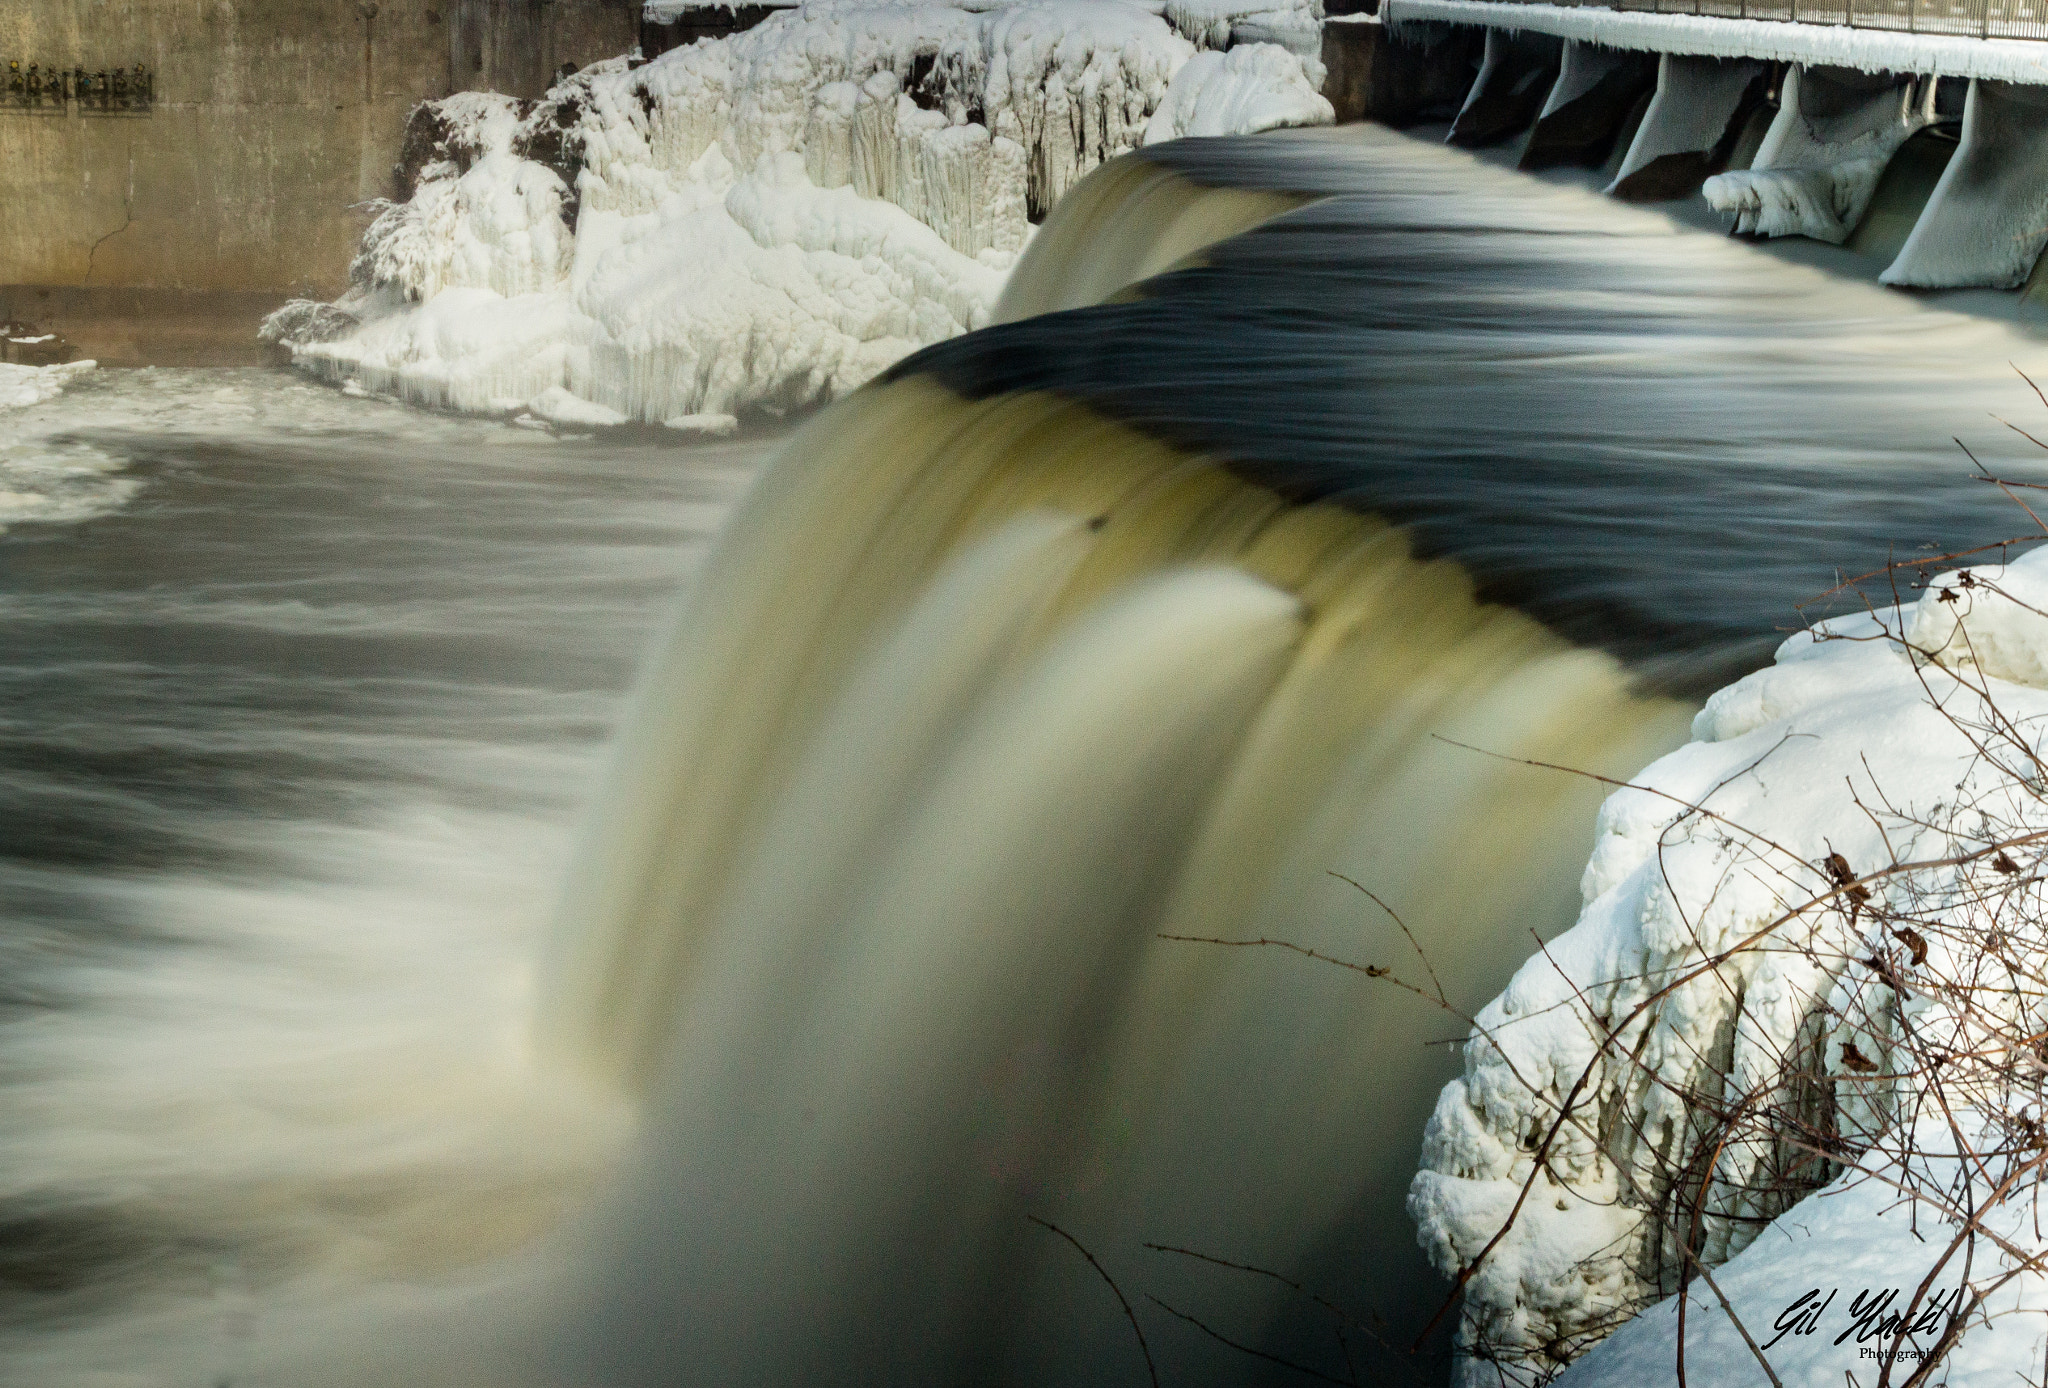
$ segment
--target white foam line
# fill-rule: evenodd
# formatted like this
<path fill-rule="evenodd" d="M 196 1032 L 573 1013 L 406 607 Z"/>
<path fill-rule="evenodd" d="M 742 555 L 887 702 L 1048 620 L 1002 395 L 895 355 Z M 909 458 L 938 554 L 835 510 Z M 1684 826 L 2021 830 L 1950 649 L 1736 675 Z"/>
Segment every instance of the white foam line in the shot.
<path fill-rule="evenodd" d="M 1384 0 L 1388 21 L 1447 21 L 1543 33 L 1615 47 L 1700 56 L 1751 57 L 1883 71 L 1975 77 L 2048 86 L 2048 42 L 1923 34 L 1775 21 L 1615 11 L 1604 7 L 1575 7 L 1480 0 Z"/>

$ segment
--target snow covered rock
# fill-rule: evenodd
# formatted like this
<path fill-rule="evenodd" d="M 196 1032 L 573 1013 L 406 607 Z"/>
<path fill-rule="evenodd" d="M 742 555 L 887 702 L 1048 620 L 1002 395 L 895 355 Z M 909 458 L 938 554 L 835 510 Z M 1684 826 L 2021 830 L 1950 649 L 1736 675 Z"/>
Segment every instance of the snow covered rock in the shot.
<path fill-rule="evenodd" d="M 2048 571 L 2029 563 L 2006 566 L 1988 566 L 1942 575 L 1931 583 L 1915 607 L 1906 640 L 1914 655 L 1951 670 L 1968 672 L 2048 690 Z"/>
<path fill-rule="evenodd" d="M 2047 1153 L 2048 901 L 2042 894 L 2042 839 L 2048 839 L 2048 552 L 1932 579 L 1916 605 L 1827 622 L 1784 643 L 1774 664 L 1715 694 L 1694 721 L 1695 741 L 1647 769 L 1602 808 L 1584 883 L 1585 910 L 1476 1017 L 1464 1071 L 1439 1097 L 1409 1204 L 1430 1257 L 1450 1276 L 1464 1275 L 1460 1383 L 1544 1383 L 1638 1311 L 1664 1303 L 1563 1381 L 1604 1384 L 1666 1381 L 1676 1348 L 1677 1314 L 1668 1298 L 1688 1280 L 1715 1274 L 1761 1342 L 1800 1292 L 1817 1285 L 1845 1287 L 1830 1338 L 1847 1323 L 1847 1302 L 1866 1285 L 1902 1288 L 1898 1312 L 1929 1275 L 1930 1296 L 1966 1283 L 1988 1305 L 2048 1306 L 2048 1282 L 2025 1261 L 2048 1250 L 2031 1208 Z M 1695 1279 L 1686 1339 L 1694 1384 L 1759 1381 L 1762 1374 L 1714 1292 Z M 1839 1385 L 1877 1331 L 1821 1351 L 1811 1335 L 1770 1354 L 1782 1382 Z M 2008 1360 L 1988 1348 L 2005 1330 L 1963 1333 L 1956 1364 L 2037 1365 L 2043 1351 L 2038 1315 L 2014 1332 L 2030 1349 Z M 1970 1231 L 1974 1262 L 1939 1253 Z M 1930 1349 L 1949 1325 L 1887 1349 Z M 1837 1248 L 1868 1239 L 1867 1256 L 1845 1261 Z"/>
<path fill-rule="evenodd" d="M 1148 144 L 1181 137 L 1250 133 L 1274 128 L 1333 123 L 1335 110 L 1322 95 L 1303 80 L 1300 60 L 1286 48 L 1260 43 L 1196 55 L 1175 75 L 1167 96 L 1148 124 L 1145 140 Z"/>
<path fill-rule="evenodd" d="M 1972 1211 L 1982 1231 L 1978 1257 L 2010 1266 L 2003 1249 L 2042 1250 L 2043 1191 L 2037 1180 L 2002 1190 L 2014 1173 L 2010 1136 L 1966 1112 L 1956 1126 L 1934 1113 L 1914 1125 L 1907 1158 L 1883 1152 L 1773 1221 L 1744 1251 L 1703 1279 L 1632 1320 L 1556 1380 L 1560 1388 L 1628 1388 L 1676 1380 L 1681 1300 L 1685 1301 L 1685 1381 L 1700 1386 L 1763 1383 L 1759 1354 L 1786 1388 L 1837 1388 L 1850 1383 L 1874 1385 L 1888 1359 L 1893 1385 L 1902 1384 L 1931 1357 L 1939 1360 L 1931 1381 L 1955 1388 L 1989 1388 L 2027 1381 L 2043 1360 L 2048 1278 L 2028 1273 L 2011 1280 L 1963 1255 L 1953 1238 Z M 1960 1312 L 1967 1312 L 1955 1342 L 1942 1352 L 1941 1342 Z M 1980 1153 L 2008 1149 L 1987 1162 Z"/>
<path fill-rule="evenodd" d="M 492 94 L 461 94 L 416 112 L 400 172 L 411 197 L 380 211 L 352 267 L 352 291 L 334 306 L 290 305 L 265 327 L 306 369 L 444 408 L 549 414 L 534 402 L 551 389 L 640 422 L 805 406 L 854 388 L 918 347 L 985 325 L 1034 220 L 1095 166 L 1150 139 L 1243 132 L 1333 119 L 1301 57 L 1271 44 L 1203 54 L 1187 36 L 1226 41 L 1240 21 L 1317 23 L 1314 0 L 1175 0 L 1179 7 L 1114 0 L 807 0 L 747 32 L 670 51 L 649 64 L 617 59 L 585 68 L 530 105 Z"/>

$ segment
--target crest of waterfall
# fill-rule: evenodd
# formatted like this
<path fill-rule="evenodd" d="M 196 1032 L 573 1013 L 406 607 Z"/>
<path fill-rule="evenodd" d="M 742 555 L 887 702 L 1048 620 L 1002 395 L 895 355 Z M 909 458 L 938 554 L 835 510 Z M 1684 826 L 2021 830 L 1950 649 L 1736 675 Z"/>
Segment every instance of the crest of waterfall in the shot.
<path fill-rule="evenodd" d="M 1136 1353 L 1088 1266 L 1030 1219 L 1055 1221 L 1134 1277 L 1147 1241 L 1188 1246 L 1300 1276 L 1335 1238 L 1371 1250 L 1374 1294 L 1399 1313 L 1434 1295 L 1401 1210 L 1412 1143 L 1386 1140 L 1390 1126 L 1419 1130 L 1450 1059 L 1420 1042 L 1457 1024 L 1418 998 L 1299 960 L 1190 940 L 1276 940 L 1442 982 L 1450 1006 L 1474 1006 L 1526 951 L 1526 933 L 1569 921 L 1598 787 L 1529 771 L 1489 752 L 1623 774 L 1683 734 L 1685 709 L 1638 693 L 1613 658 L 1571 647 L 1520 614 L 1479 603 L 1456 565 L 1415 561 L 1401 532 L 1332 505 L 1300 505 L 1059 398 L 1030 394 L 970 402 L 915 376 L 847 401 L 800 432 L 743 508 L 644 677 L 554 936 L 545 1024 L 550 1043 L 647 1097 L 650 1131 L 639 1171 L 600 1218 L 606 1280 L 573 1353 L 606 1383 L 659 1382 L 661 1365 L 700 1364 L 709 1381 L 1074 1381 Z M 1276 1308 L 1261 1288 L 1232 1288 L 1239 1312 Z"/>
<path fill-rule="evenodd" d="M 1124 288 L 1185 263 L 1209 246 L 1257 226 L 1310 200 L 1310 195 L 1254 189 L 1207 187 L 1149 160 L 1133 158 L 1106 165 L 1081 183 L 1026 249 L 1006 283 L 992 319 L 1002 323 L 1107 301 Z"/>

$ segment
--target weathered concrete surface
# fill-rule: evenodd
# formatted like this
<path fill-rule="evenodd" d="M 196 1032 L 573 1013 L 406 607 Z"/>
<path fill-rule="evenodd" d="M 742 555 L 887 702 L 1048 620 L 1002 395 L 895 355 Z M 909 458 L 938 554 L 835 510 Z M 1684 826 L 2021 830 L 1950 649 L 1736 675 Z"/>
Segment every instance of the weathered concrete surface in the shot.
<path fill-rule="evenodd" d="M 1446 140 L 1450 145 L 1466 148 L 1482 148 L 1499 143 L 1531 126 L 1558 76 L 1563 42 L 1546 34 L 1521 34 L 1502 29 L 1486 29 L 1484 55 L 1479 72 Z"/>
<path fill-rule="evenodd" d="M 90 358 L 108 366 L 217 366 L 258 365 L 279 361 L 285 354 L 255 337 L 262 319 L 287 297 L 276 291 L 184 290 L 108 287 L 0 286 L 0 319 L 31 323 L 38 331 L 58 333 L 72 349 L 69 359 Z"/>
<path fill-rule="evenodd" d="M 1657 63 L 1648 55 L 1570 40 L 1565 42 L 1559 75 L 1552 87 L 1521 154 L 1518 168 L 1532 171 L 1564 166 L 1598 167 L 1606 161 L 1618 136 L 1647 102 L 1657 80 Z"/>
<path fill-rule="evenodd" d="M 1335 22 L 1324 25 L 1321 57 L 1327 72 L 1322 94 L 1331 101 L 1339 123 L 1372 120 L 1399 127 L 1429 119 L 1454 117 L 1470 88 L 1483 41 L 1483 32 L 1477 28 L 1422 23 L 1395 29 L 1376 23 Z M 1326 0 L 1326 13 L 1338 13 Z"/>
<path fill-rule="evenodd" d="M 333 295 L 345 285 L 346 267 L 367 214 L 356 205 L 388 193 L 407 112 L 421 99 L 502 82 L 524 96 L 536 93 L 557 63 L 590 61 L 631 47 L 638 7 L 624 0 L 91 0 L 0 0 L 0 64 L 10 59 L 95 69 L 142 64 L 157 71 L 155 113 L 134 117 L 0 113 L 0 286 L 111 286 Z M 481 54 L 474 46 L 478 31 L 491 37 Z"/>
<path fill-rule="evenodd" d="M 447 0 L 443 6 L 450 19 L 451 90 L 491 90 L 525 98 L 539 97 L 552 83 L 556 71 L 566 63 L 579 67 L 596 60 L 628 52 L 640 32 L 640 0 Z"/>

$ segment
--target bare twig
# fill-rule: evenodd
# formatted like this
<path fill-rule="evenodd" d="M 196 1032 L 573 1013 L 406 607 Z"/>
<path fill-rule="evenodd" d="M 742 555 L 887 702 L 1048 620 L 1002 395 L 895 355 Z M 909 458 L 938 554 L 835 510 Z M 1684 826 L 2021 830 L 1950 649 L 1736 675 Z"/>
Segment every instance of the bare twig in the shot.
<path fill-rule="evenodd" d="M 1115 1281 L 1095 1256 L 1075 1237 L 1057 1225 L 1033 1215 L 1026 1215 L 1031 1222 L 1059 1236 L 1080 1253 L 1108 1286 L 1115 1296 L 1132 1328 L 1144 1358 L 1150 1382 L 1154 1388 L 1158 1388 L 1158 1374 L 1141 1326 L 1131 1305 Z"/>

